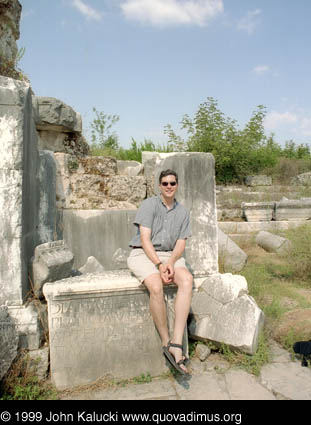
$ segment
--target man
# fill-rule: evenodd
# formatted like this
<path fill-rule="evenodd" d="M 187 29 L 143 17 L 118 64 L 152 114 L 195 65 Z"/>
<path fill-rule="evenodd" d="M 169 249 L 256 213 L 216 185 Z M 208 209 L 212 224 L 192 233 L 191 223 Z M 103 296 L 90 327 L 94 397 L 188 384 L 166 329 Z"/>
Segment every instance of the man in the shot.
<path fill-rule="evenodd" d="M 182 341 L 191 303 L 193 278 L 186 266 L 185 261 L 182 255 L 185 249 L 187 237 L 191 236 L 188 211 L 174 199 L 178 188 L 178 177 L 176 171 L 166 170 L 161 172 L 159 180 L 160 195 L 144 200 L 138 210 L 134 223 L 137 227 L 137 233 L 129 244 L 133 248 L 128 259 L 128 267 L 147 288 L 150 294 L 150 311 L 161 338 L 164 354 L 173 366 L 182 374 L 189 374 L 185 364 L 187 360 L 183 355 L 182 348 Z M 166 304 L 165 306 L 163 286 L 174 282 L 178 286 L 175 302 L 175 320 L 173 336 L 170 342 L 167 323 Z"/>

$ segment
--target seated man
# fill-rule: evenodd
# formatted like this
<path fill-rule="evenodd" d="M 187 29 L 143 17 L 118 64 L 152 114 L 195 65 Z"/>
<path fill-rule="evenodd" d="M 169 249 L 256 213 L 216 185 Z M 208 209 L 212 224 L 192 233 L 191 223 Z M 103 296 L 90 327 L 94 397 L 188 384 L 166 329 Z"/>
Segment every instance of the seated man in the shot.
<path fill-rule="evenodd" d="M 160 195 L 144 200 L 138 210 L 134 223 L 137 227 L 137 233 L 129 244 L 133 248 L 128 259 L 128 267 L 147 288 L 150 294 L 150 311 L 161 338 L 163 347 L 163 353 L 173 366 L 182 374 L 189 374 L 185 364 L 186 360 L 182 352 L 182 341 L 191 303 L 193 278 L 186 266 L 185 261 L 182 255 L 185 249 L 187 239 L 191 234 L 189 220 L 189 212 L 180 204 L 176 201 L 175 196 L 178 186 L 178 178 L 177 173 L 171 170 L 166 170 L 161 172 L 159 179 Z M 167 323 L 166 304 L 165 306 L 163 286 L 173 282 L 178 286 L 175 302 L 175 319 L 173 337 L 170 341 Z"/>

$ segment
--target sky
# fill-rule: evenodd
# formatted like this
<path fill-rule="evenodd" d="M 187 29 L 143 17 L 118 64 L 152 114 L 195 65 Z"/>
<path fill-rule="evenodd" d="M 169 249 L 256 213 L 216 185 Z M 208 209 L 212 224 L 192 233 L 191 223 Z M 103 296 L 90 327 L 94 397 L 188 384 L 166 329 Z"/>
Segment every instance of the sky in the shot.
<path fill-rule="evenodd" d="M 181 134 L 180 122 L 184 114 L 193 117 L 201 104 L 211 97 L 217 100 L 219 108 L 226 116 L 236 120 L 239 128 L 243 128 L 259 105 L 265 105 L 267 112 L 264 124 L 267 136 L 273 133 L 276 141 L 284 146 L 285 141 L 292 140 L 296 143 L 311 144 L 311 56 L 310 52 L 311 30 L 311 0 L 52 0 L 19 0 L 22 5 L 21 32 L 17 47 L 26 49 L 19 66 L 28 77 L 35 95 L 54 97 L 73 107 L 82 116 L 84 133 L 90 142 L 90 123 L 94 118 L 93 108 L 108 114 L 116 114 L 121 118 L 115 127 L 121 147 L 129 148 L 133 138 L 139 143 L 149 138 L 156 144 L 166 144 L 167 138 L 163 128 L 170 123 L 177 134 Z"/>

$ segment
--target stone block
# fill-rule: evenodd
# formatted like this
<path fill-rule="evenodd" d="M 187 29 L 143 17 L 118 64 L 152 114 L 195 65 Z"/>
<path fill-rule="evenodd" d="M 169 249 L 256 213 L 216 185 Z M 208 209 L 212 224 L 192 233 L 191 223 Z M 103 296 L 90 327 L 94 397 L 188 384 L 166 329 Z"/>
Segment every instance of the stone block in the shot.
<path fill-rule="evenodd" d="M 108 375 L 117 378 L 129 378 L 149 373 L 153 376 L 159 375 L 168 370 L 162 351 L 161 341 L 153 322 L 149 309 L 149 298 L 147 290 L 127 271 L 109 272 L 98 275 L 87 275 L 63 280 L 58 282 L 45 284 L 43 290 L 48 303 L 51 374 L 52 380 L 58 389 L 62 389 L 90 383 L 100 378 Z M 176 291 L 175 286 L 165 286 L 165 299 L 168 306 L 168 323 L 171 331 L 173 322 L 173 301 Z M 185 331 L 185 342 L 187 336 Z"/>
<path fill-rule="evenodd" d="M 133 177 L 141 175 L 143 175 L 144 170 L 144 166 L 139 162 L 138 161 L 134 161 L 118 160 L 117 163 L 118 175 L 124 175 L 129 177 Z"/>
<path fill-rule="evenodd" d="M 256 236 L 255 240 L 257 244 L 267 251 L 269 252 L 273 252 L 279 255 L 287 255 L 289 252 L 292 246 L 291 242 L 287 239 L 283 237 L 276 235 L 266 231 L 260 231 Z"/>
<path fill-rule="evenodd" d="M 9 369 L 13 361 L 17 355 L 18 341 L 18 336 L 14 320 L 9 316 L 8 310 L 8 306 L 0 306 L 0 381 Z"/>
<path fill-rule="evenodd" d="M 42 287 L 44 283 L 57 281 L 70 276 L 74 260 L 73 254 L 68 248 L 64 241 L 60 240 L 61 241 L 49 242 L 40 245 L 35 248 L 34 257 L 32 263 L 32 279 L 34 294 L 40 298 L 43 296 L 42 291 Z"/>
<path fill-rule="evenodd" d="M 34 248 L 38 242 L 38 220 L 39 200 L 38 177 L 38 165 L 39 161 L 37 149 L 37 137 L 32 114 L 31 89 L 28 84 L 10 78 L 0 77 L 0 210 L 0 236 L 1 240 L 0 249 L 0 304 L 13 305 L 22 305 L 29 291 L 28 272 L 29 261 L 33 253 Z"/>
<path fill-rule="evenodd" d="M 176 199 L 190 211 L 190 218 L 191 222 L 192 236 L 188 239 L 185 254 L 186 259 L 190 266 L 195 276 L 212 274 L 218 272 L 218 248 L 217 225 L 216 197 L 215 192 L 215 173 L 214 158 L 212 154 L 204 153 L 172 153 L 167 155 L 161 154 L 161 160 L 156 164 L 155 175 L 155 189 L 158 193 L 159 177 L 161 171 L 167 169 L 171 169 L 177 172 L 179 179 L 179 186 Z"/>
<path fill-rule="evenodd" d="M 13 62 L 15 61 L 18 49 L 16 43 L 20 36 L 20 19 L 21 15 L 22 7 L 18 0 L 0 0 L 0 44 L 1 60 Z"/>
<path fill-rule="evenodd" d="M 66 243 L 70 250 L 74 255 L 74 268 L 78 269 L 86 263 L 88 257 L 94 256 L 106 270 L 112 270 L 116 269 L 120 266 L 114 261 L 113 256 L 118 249 L 128 250 L 129 242 L 134 235 L 136 230 L 132 223 L 135 220 L 136 210 L 113 211 L 93 210 L 64 210 L 63 215 L 63 220 L 64 232 L 63 236 Z"/>
<path fill-rule="evenodd" d="M 273 218 L 273 216 L 275 208 L 275 202 L 252 202 L 250 203 L 242 202 L 241 206 L 242 210 L 244 216 L 248 222 L 271 221 Z"/>
<path fill-rule="evenodd" d="M 255 176 L 249 176 L 245 177 L 245 184 L 248 186 L 253 186 L 251 187 L 258 186 L 271 186 L 272 184 L 272 178 L 271 176 L 261 175 L 257 175 Z"/>
<path fill-rule="evenodd" d="M 291 221 L 292 220 L 307 220 L 311 219 L 311 200 L 288 200 L 286 201 L 276 202 L 275 213 L 275 217 L 274 217 L 276 221 L 287 220 Z"/>
<path fill-rule="evenodd" d="M 19 348 L 31 350 L 35 350 L 39 349 L 46 339 L 47 333 L 47 315 L 46 304 L 42 303 L 38 300 L 34 300 L 27 305 L 19 307 L 9 307 L 9 314 L 14 319 L 19 337 Z"/>
<path fill-rule="evenodd" d="M 27 354 L 28 359 L 29 363 L 28 369 L 29 373 L 30 374 L 37 377 L 40 381 L 46 379 L 48 374 L 49 366 L 49 347 L 44 347 L 37 350 L 29 351 Z"/>
<path fill-rule="evenodd" d="M 297 185 L 310 186 L 311 184 L 311 172 L 307 172 L 296 176 L 292 178 L 290 182 L 291 184 L 296 186 Z"/>
<path fill-rule="evenodd" d="M 247 295 L 247 283 L 244 277 L 236 275 L 226 274 L 216 274 L 206 278 L 199 288 L 193 295 L 191 307 L 191 314 L 192 316 L 189 327 L 189 335 L 194 339 L 212 341 L 219 344 L 224 343 L 235 349 L 251 354 L 256 352 L 258 345 L 258 337 L 264 323 L 264 316 L 262 311 L 258 307 L 253 298 Z"/>
<path fill-rule="evenodd" d="M 88 155 L 90 149 L 84 137 L 79 133 L 70 133 L 48 130 L 38 130 L 38 146 L 39 150 L 48 150 L 54 152 L 61 152 L 74 155 Z"/>
<path fill-rule="evenodd" d="M 235 273 L 241 271 L 245 265 L 248 257 L 246 253 L 229 237 L 218 228 L 218 244 L 219 260 L 223 267 L 225 273 Z"/>
<path fill-rule="evenodd" d="M 48 151 L 40 151 L 39 154 L 40 159 L 39 172 L 39 188 L 40 192 L 39 211 L 38 242 L 41 244 L 54 240 L 57 233 L 57 221 L 56 198 L 56 166 L 53 154 Z"/>
<path fill-rule="evenodd" d="M 79 272 L 83 274 L 88 274 L 101 273 L 105 271 L 105 269 L 104 268 L 96 258 L 92 256 L 89 256 L 85 265 L 80 268 L 79 267 Z"/>
<path fill-rule="evenodd" d="M 51 97 L 41 97 L 33 96 L 33 106 L 36 111 L 35 116 L 36 127 L 38 130 L 66 132 L 82 132 L 82 122 L 81 115 L 73 110 L 74 109 L 59 100 Z"/>

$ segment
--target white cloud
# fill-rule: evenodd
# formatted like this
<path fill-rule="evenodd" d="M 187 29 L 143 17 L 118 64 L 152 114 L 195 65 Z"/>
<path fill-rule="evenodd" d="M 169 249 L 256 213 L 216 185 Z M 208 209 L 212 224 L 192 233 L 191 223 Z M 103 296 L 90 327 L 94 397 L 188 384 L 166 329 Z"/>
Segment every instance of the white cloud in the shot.
<path fill-rule="evenodd" d="M 255 9 L 257 10 L 249 11 L 246 16 L 242 18 L 238 21 L 237 26 L 238 30 L 245 31 L 249 34 L 253 34 L 255 30 L 258 22 L 257 17 L 261 14 L 261 10 L 259 9 Z"/>
<path fill-rule="evenodd" d="M 270 67 L 267 65 L 259 65 L 253 68 L 253 72 L 259 76 L 263 75 L 264 74 L 270 70 Z"/>
<path fill-rule="evenodd" d="M 292 124 L 297 122 L 299 118 L 298 118 L 297 114 L 289 112 L 280 113 L 280 112 L 275 111 L 271 111 L 271 112 L 267 114 L 264 125 L 266 129 L 272 131 L 277 129 L 278 128 L 287 124 Z"/>
<path fill-rule="evenodd" d="M 210 20 L 219 14 L 223 13 L 224 8 L 223 4 L 223 0 L 124 0 L 121 6 L 122 11 L 127 19 L 138 21 L 142 23 L 150 24 L 156 27 L 163 27 L 187 24 L 202 26 L 206 26 Z"/>
<path fill-rule="evenodd" d="M 102 19 L 103 15 L 102 13 L 96 10 L 81 0 L 72 0 L 72 5 L 89 20 L 94 20 L 99 21 Z"/>

